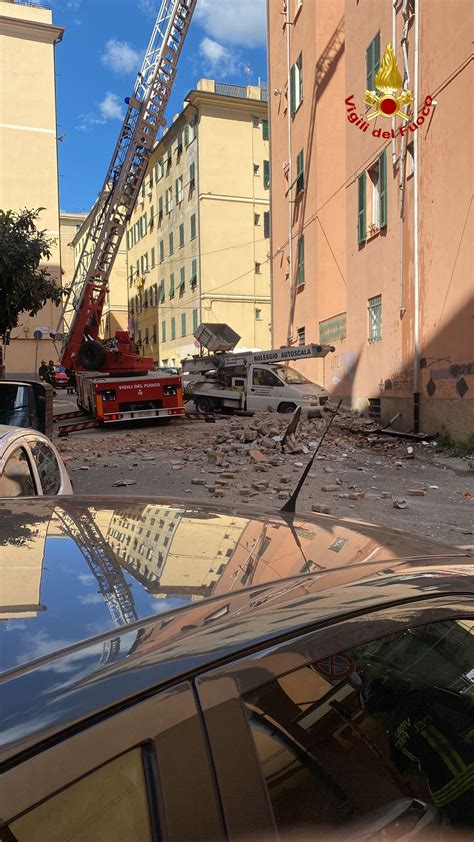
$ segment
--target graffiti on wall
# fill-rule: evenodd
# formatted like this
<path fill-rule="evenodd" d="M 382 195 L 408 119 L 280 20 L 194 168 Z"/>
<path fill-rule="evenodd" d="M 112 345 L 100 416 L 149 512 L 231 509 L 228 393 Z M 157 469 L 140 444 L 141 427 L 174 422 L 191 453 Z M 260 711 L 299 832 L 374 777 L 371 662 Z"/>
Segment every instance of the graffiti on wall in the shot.
<path fill-rule="evenodd" d="M 420 363 L 422 374 L 423 389 L 430 398 L 459 398 L 472 397 L 474 393 L 474 362 L 466 360 L 452 360 L 448 357 L 443 359 L 429 358 L 421 358 Z"/>

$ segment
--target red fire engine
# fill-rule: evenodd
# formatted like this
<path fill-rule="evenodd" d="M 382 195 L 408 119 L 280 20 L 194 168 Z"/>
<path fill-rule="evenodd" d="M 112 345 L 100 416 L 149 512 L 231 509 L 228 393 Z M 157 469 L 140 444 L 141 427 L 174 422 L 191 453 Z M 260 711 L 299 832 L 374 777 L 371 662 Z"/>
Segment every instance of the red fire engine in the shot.
<path fill-rule="evenodd" d="M 160 127 L 165 124 L 164 113 L 175 77 L 177 64 L 197 0 L 162 0 L 149 45 L 131 97 L 125 100 L 128 107 L 102 190 L 90 215 L 89 225 L 62 318 L 63 346 L 61 361 L 64 366 L 75 373 L 78 405 L 103 424 L 140 418 L 165 417 L 184 414 L 182 382 L 178 375 L 165 376 L 153 370 L 153 358 L 139 355 L 129 331 L 117 331 L 113 339 L 100 341 L 99 328 L 107 293 L 107 284 L 113 264 L 135 204 Z"/>

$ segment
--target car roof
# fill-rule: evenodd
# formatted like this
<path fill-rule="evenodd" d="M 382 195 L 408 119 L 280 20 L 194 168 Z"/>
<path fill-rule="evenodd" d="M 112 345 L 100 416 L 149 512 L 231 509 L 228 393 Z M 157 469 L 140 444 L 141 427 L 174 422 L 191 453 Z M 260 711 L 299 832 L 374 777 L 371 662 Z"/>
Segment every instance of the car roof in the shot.
<path fill-rule="evenodd" d="M 472 556 L 460 550 L 370 524 L 320 515 L 300 514 L 293 516 L 253 508 L 155 498 L 130 498 L 122 502 L 116 498 L 51 498 L 0 500 L 0 681 L 4 714 L 0 733 L 7 755 L 45 731 L 58 729 L 78 717 L 154 686 L 159 686 L 227 657 L 329 618 L 341 617 L 357 608 L 362 611 L 403 599 L 426 598 L 427 576 L 430 595 L 473 594 Z M 67 692 L 67 705 L 61 702 Z"/>
<path fill-rule="evenodd" d="M 13 439 L 17 436 L 29 435 L 31 434 L 38 435 L 43 437 L 43 434 L 32 428 L 27 428 L 19 427 L 12 425 L 0 424 L 0 439 L 9 437 Z"/>

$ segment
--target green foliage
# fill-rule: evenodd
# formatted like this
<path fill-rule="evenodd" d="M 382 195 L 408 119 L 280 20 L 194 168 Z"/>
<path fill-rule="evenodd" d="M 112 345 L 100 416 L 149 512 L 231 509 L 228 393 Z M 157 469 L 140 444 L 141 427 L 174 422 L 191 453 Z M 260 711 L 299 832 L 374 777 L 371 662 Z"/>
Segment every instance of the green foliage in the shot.
<path fill-rule="evenodd" d="M 474 434 L 470 434 L 466 440 L 458 441 L 453 440 L 448 433 L 442 433 L 437 439 L 437 452 L 445 452 L 448 456 L 466 457 L 474 455 Z"/>
<path fill-rule="evenodd" d="M 55 244 L 55 240 L 48 238 L 45 231 L 38 230 L 36 223 L 43 208 L 32 210 L 25 209 L 19 213 L 0 210 L 0 336 L 15 327 L 22 312 L 26 312 L 31 316 L 35 316 L 48 301 L 52 301 L 58 306 L 66 289 L 57 286 L 46 267 L 39 268 L 40 264 L 50 259 L 52 254 L 51 247 Z"/>

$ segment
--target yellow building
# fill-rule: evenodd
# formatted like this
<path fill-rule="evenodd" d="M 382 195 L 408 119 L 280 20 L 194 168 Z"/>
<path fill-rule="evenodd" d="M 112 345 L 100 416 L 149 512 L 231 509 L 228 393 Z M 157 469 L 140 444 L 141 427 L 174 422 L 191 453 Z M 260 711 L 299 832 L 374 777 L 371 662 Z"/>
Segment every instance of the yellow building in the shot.
<path fill-rule="evenodd" d="M 56 240 L 48 266 L 51 276 L 60 284 L 59 220 L 54 47 L 62 38 L 63 28 L 52 25 L 52 12 L 36 3 L 32 4 L 9 0 L 0 0 L 0 207 L 4 210 L 36 209 L 42 207 L 39 226 L 46 231 L 48 236 Z M 57 359 L 57 352 L 49 337 L 50 331 L 56 329 L 59 316 L 58 309 L 49 302 L 34 318 L 22 313 L 18 325 L 11 333 L 11 343 L 6 349 L 5 359 L 7 376 L 32 375 L 38 370 L 38 359 Z M 41 342 L 34 339 L 35 330 L 41 328 L 43 335 Z"/>
<path fill-rule="evenodd" d="M 100 326 L 100 336 L 105 339 L 112 338 L 117 330 L 126 330 L 128 327 L 127 278 L 125 238 L 123 238 L 108 281 L 108 291 Z M 84 216 L 82 224 L 76 231 L 72 240 L 72 246 L 74 258 L 74 269 L 77 265 L 86 242 L 90 222 L 90 213 Z"/>
<path fill-rule="evenodd" d="M 78 232 L 87 216 L 87 213 L 69 213 L 62 211 L 60 213 L 60 234 L 61 258 L 62 282 L 63 286 L 68 286 L 71 282 L 74 275 L 75 267 L 75 255 L 74 240 Z"/>
<path fill-rule="evenodd" d="M 179 366 L 183 358 L 197 352 L 193 333 L 201 322 L 228 323 L 241 337 L 240 347 L 264 349 L 270 347 L 270 283 L 269 152 L 266 90 L 258 87 L 243 87 L 203 80 L 187 96 L 184 109 L 175 119 L 153 151 L 139 198 L 127 228 L 127 253 L 130 324 L 141 353 L 152 356 L 159 365 Z"/>

